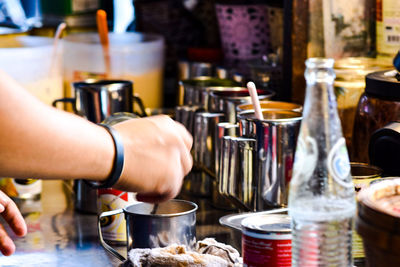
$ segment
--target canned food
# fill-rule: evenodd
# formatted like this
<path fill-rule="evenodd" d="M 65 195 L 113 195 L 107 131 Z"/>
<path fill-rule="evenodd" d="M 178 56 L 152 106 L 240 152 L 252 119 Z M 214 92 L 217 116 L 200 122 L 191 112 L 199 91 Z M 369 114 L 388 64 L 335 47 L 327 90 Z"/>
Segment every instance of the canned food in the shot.
<path fill-rule="evenodd" d="M 106 189 L 98 189 L 98 206 L 100 209 L 99 215 L 102 212 L 120 209 L 124 208 L 129 205 L 136 203 L 135 193 L 127 192 L 110 188 Z M 111 243 L 119 245 L 126 245 L 126 222 L 124 218 L 123 214 L 118 214 L 103 218 L 101 222 L 103 238 Z"/>
<path fill-rule="evenodd" d="M 270 214 L 266 215 L 262 215 L 250 216 L 242 221 L 242 244 L 243 266 L 246 267 L 257 267 L 266 266 L 270 267 L 281 266 L 291 266 L 291 239 L 292 239 L 290 223 L 290 218 L 288 215 L 280 214 Z"/>
<path fill-rule="evenodd" d="M 6 178 L 2 178 L 0 182 L 0 190 L 1 190 L 10 197 L 14 199 L 32 199 L 36 200 L 40 198 L 42 191 L 42 180 L 32 179 L 22 179 Z"/>

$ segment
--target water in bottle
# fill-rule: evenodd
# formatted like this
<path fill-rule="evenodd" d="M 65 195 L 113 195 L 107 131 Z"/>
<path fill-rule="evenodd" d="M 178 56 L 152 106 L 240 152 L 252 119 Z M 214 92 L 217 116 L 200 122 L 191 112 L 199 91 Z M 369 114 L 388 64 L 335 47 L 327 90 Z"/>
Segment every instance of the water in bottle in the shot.
<path fill-rule="evenodd" d="M 303 114 L 303 118 L 297 144 L 292 178 L 290 183 L 289 198 L 289 214 L 292 219 L 292 266 L 352 266 L 351 244 L 352 240 L 352 223 L 356 208 L 355 201 L 354 189 L 350 172 L 350 165 L 345 141 L 343 137 L 333 87 L 335 76 L 333 69 L 334 59 L 311 58 L 306 61 L 306 70 L 305 74 L 307 85 Z"/>

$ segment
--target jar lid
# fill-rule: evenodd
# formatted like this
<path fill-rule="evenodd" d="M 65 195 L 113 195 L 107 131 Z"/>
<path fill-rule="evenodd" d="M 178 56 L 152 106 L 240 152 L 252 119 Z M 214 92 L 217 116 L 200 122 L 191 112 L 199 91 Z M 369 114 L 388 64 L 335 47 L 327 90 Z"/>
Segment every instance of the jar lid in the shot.
<path fill-rule="evenodd" d="M 378 97 L 387 98 L 395 98 L 400 99 L 400 82 L 396 79 L 394 75 L 388 75 L 388 73 L 392 73 L 392 71 L 380 71 L 371 73 L 366 76 L 366 84 L 365 93 L 373 95 Z"/>
<path fill-rule="evenodd" d="M 267 215 L 259 215 L 251 216 L 243 220 L 241 224 L 243 230 L 254 232 L 263 233 L 291 233 L 291 220 L 289 216 L 285 214 L 269 214 Z"/>

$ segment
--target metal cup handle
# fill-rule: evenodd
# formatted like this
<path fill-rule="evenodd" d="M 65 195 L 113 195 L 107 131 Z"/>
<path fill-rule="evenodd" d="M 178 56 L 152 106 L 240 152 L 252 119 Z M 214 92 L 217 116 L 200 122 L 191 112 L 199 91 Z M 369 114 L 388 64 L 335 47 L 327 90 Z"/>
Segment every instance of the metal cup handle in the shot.
<path fill-rule="evenodd" d="M 138 94 L 134 94 L 132 97 L 134 103 L 136 102 L 138 104 L 141 114 L 137 114 L 142 117 L 147 117 L 147 114 L 145 110 L 145 107 L 142 100 L 141 99 Z"/>
<path fill-rule="evenodd" d="M 71 103 L 71 104 L 73 107 L 75 111 L 75 103 L 76 99 L 74 98 L 60 98 L 62 99 L 57 99 L 52 102 L 52 106 L 55 107 L 57 107 L 57 103 L 61 102 L 62 103 Z"/>
<path fill-rule="evenodd" d="M 102 235 L 101 226 L 101 219 L 106 217 L 115 215 L 123 213 L 123 209 L 116 209 L 118 210 L 114 210 L 103 212 L 99 215 L 98 220 L 98 233 L 100 242 L 104 249 L 105 249 L 114 256 L 116 257 L 123 262 L 126 260 L 124 257 L 113 248 L 105 242 Z"/>

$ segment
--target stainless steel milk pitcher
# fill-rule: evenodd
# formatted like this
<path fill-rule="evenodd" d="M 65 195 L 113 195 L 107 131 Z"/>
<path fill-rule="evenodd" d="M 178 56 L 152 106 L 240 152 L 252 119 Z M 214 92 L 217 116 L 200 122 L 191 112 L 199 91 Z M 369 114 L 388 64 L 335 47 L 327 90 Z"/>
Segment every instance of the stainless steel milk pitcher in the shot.
<path fill-rule="evenodd" d="M 254 176 L 257 186 L 256 194 L 257 194 L 254 210 L 263 210 L 287 205 L 288 189 L 288 185 L 291 178 L 295 149 L 301 121 L 303 115 L 298 112 L 283 110 L 263 110 L 264 119 L 260 120 L 256 119 L 253 110 L 242 112 L 238 115 L 241 133 L 241 135 L 250 138 L 256 139 L 256 149 L 254 165 Z"/>
<path fill-rule="evenodd" d="M 90 79 L 85 81 L 73 83 L 75 98 L 66 98 L 58 99 L 53 102 L 53 106 L 56 106 L 60 102 L 70 102 L 73 106 L 74 112 L 92 122 L 99 123 L 105 119 L 108 116 L 117 112 L 127 112 L 134 113 L 134 103 L 138 104 L 140 111 L 136 113 L 141 116 L 145 116 L 146 114 L 144 105 L 139 96 L 133 94 L 133 82 L 126 80 L 100 80 Z"/>

